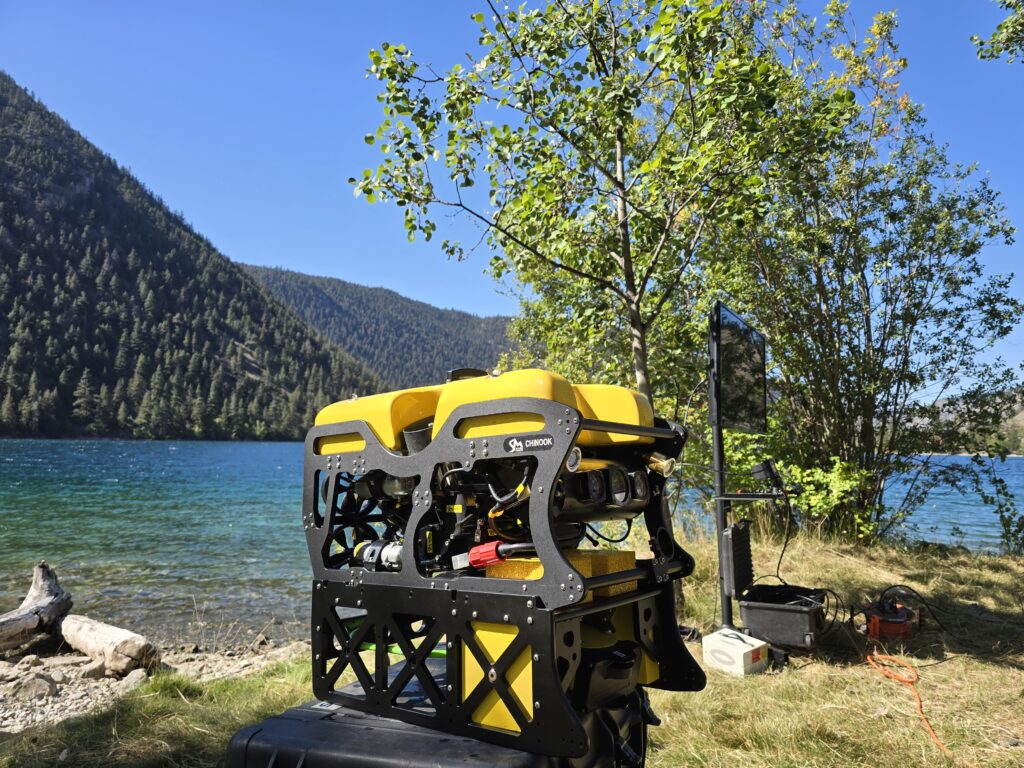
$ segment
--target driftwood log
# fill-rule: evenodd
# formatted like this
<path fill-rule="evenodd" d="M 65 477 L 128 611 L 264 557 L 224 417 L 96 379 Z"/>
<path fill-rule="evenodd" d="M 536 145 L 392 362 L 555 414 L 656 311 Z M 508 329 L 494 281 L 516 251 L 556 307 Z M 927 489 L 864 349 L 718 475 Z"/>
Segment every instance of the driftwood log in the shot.
<path fill-rule="evenodd" d="M 34 633 L 53 630 L 72 606 L 71 593 L 60 587 L 55 571 L 42 561 L 34 568 L 32 584 L 19 608 L 4 614 L 0 615 L 0 650 L 5 650 L 19 646 L 30 640 Z"/>
<path fill-rule="evenodd" d="M 150 669 L 160 664 L 160 650 L 142 635 L 79 615 L 72 614 L 65 617 L 60 625 L 63 638 L 73 648 L 87 655 L 95 661 L 102 661 L 107 673 L 121 675 L 138 668 Z"/>

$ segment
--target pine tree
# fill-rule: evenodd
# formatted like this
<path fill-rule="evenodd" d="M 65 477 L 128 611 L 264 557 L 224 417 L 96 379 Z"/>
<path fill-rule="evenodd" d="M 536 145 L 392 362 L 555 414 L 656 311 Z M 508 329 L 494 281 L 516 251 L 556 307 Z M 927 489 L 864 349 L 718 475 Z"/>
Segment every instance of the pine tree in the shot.
<path fill-rule="evenodd" d="M 0 426 L 4 431 L 13 432 L 17 430 L 18 426 L 18 413 L 17 406 L 12 389 L 8 389 L 0 407 Z"/>
<path fill-rule="evenodd" d="M 74 391 L 72 405 L 72 417 L 83 426 L 91 426 L 96 419 L 96 396 L 90 371 L 85 369 Z"/>

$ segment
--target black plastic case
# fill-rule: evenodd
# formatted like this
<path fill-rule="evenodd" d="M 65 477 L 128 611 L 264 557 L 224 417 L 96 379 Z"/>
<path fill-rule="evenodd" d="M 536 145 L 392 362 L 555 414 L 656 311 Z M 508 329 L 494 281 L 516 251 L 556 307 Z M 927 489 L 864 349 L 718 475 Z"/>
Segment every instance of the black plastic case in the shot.
<path fill-rule="evenodd" d="M 784 584 L 776 585 L 753 585 L 742 596 L 739 603 L 743 628 L 751 635 L 775 645 L 807 650 L 814 649 L 824 629 L 824 608 L 826 593 L 818 589 Z"/>
<path fill-rule="evenodd" d="M 452 766 L 471 768 L 554 768 L 558 764 L 547 757 L 523 752 L 441 732 L 370 714 L 361 713 L 324 702 L 312 702 L 238 731 L 231 740 L 226 755 L 225 768 L 398 768 L 448 768 Z"/>

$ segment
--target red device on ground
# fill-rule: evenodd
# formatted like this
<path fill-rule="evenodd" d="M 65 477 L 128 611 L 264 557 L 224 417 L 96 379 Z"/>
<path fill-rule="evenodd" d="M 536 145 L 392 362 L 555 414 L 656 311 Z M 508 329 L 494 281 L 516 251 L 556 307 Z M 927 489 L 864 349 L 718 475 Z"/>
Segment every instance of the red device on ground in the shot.
<path fill-rule="evenodd" d="M 914 636 L 920 628 L 924 611 L 919 608 L 915 608 L 893 601 L 888 601 L 881 602 L 877 601 L 864 604 L 862 611 L 866 620 L 866 634 L 870 639 L 879 641 L 900 640 L 906 640 Z"/>

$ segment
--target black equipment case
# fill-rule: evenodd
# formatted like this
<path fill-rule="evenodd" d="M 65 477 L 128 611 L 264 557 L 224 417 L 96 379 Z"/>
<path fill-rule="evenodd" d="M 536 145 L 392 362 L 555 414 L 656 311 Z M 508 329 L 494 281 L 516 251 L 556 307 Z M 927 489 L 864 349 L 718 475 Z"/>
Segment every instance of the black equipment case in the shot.
<path fill-rule="evenodd" d="M 325 702 L 312 702 L 238 731 L 232 739 L 227 751 L 225 768 L 389 768 L 400 766 L 411 768 L 446 768 L 450 766 L 512 768 L 551 768 L 556 764 L 549 758 L 446 733 Z"/>

